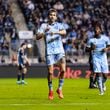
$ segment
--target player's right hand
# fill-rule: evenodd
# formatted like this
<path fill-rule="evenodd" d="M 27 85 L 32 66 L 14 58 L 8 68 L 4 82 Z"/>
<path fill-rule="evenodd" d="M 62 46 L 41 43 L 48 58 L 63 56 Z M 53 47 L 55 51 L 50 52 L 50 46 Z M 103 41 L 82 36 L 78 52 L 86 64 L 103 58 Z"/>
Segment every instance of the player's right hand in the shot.
<path fill-rule="evenodd" d="M 36 40 L 38 40 L 44 37 L 46 35 L 43 33 L 39 33 L 37 34 L 36 35 Z"/>
<path fill-rule="evenodd" d="M 50 29 L 48 26 L 45 30 L 45 32 L 48 32 Z"/>
<path fill-rule="evenodd" d="M 91 46 L 91 50 L 95 50 L 96 49 L 96 45 L 92 43 Z"/>
<path fill-rule="evenodd" d="M 107 52 L 108 50 L 108 48 L 104 48 L 103 50 L 102 48 L 102 52 Z"/>

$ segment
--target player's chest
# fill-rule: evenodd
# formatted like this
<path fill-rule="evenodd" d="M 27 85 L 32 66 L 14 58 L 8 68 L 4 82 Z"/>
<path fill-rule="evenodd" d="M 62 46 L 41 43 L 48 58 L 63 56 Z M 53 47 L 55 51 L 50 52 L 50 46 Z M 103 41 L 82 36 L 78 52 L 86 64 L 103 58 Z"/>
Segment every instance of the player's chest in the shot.
<path fill-rule="evenodd" d="M 93 42 L 93 44 L 98 48 L 107 46 L 106 45 L 106 41 L 105 43 L 104 39 L 95 39 Z"/>

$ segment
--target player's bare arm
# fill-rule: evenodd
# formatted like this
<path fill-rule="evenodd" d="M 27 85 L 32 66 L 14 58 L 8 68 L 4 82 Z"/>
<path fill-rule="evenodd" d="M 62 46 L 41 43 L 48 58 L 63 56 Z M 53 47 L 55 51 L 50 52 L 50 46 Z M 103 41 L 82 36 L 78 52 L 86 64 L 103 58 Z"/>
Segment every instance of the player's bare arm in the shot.
<path fill-rule="evenodd" d="M 51 32 L 52 35 L 57 34 L 61 34 L 59 35 L 65 36 L 66 34 L 66 30 L 59 30 L 55 32 Z"/>
<path fill-rule="evenodd" d="M 110 45 L 107 46 L 107 47 L 102 50 L 102 52 L 106 52 L 110 51 Z"/>
<path fill-rule="evenodd" d="M 44 33 L 37 33 L 36 36 L 36 40 L 40 40 L 40 39 L 44 38 L 45 34 L 44 36 Z"/>
<path fill-rule="evenodd" d="M 86 52 L 92 52 L 90 51 L 95 50 L 96 46 L 93 44 L 91 44 L 91 47 L 86 47 Z"/>
<path fill-rule="evenodd" d="M 25 56 L 25 60 L 27 65 L 30 66 L 31 64 L 29 59 Z"/>

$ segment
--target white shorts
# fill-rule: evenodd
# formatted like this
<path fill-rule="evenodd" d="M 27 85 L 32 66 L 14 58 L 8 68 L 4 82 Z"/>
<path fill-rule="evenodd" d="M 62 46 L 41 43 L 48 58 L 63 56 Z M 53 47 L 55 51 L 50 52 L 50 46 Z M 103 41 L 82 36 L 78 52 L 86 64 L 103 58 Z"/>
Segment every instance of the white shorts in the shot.
<path fill-rule="evenodd" d="M 105 61 L 105 62 L 100 60 L 98 61 L 93 61 L 93 69 L 95 73 L 109 73 L 108 63 Z"/>
<path fill-rule="evenodd" d="M 64 55 L 66 54 L 60 53 L 59 54 L 55 54 L 47 55 L 46 58 L 46 64 L 48 65 L 52 65 L 58 63 L 60 60 L 61 59 L 66 56 Z"/>

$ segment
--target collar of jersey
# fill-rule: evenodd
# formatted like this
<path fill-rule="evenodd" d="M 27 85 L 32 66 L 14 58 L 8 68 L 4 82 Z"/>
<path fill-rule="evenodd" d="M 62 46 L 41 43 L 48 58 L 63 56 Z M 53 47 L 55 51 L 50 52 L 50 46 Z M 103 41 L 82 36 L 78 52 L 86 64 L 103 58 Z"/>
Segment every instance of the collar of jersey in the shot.
<path fill-rule="evenodd" d="M 48 21 L 49 26 L 50 25 L 53 25 L 57 23 L 58 22 L 54 22 L 50 24 L 49 23 Z"/>

